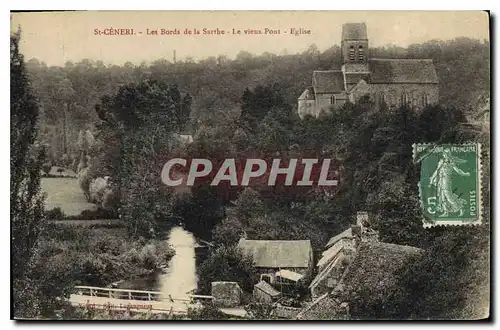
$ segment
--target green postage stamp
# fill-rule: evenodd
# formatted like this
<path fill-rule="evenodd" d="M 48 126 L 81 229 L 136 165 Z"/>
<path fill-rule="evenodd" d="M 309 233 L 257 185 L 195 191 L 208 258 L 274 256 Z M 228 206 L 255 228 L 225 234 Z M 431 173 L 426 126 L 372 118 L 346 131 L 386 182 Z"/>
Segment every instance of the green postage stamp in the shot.
<path fill-rule="evenodd" d="M 481 180 L 481 172 L 480 143 L 471 143 L 469 144 L 413 144 L 413 161 L 421 163 L 421 169 L 419 185 L 420 200 L 423 210 L 424 220 L 424 227 L 429 227 L 441 225 L 471 225 L 480 224 L 482 219 Z"/>

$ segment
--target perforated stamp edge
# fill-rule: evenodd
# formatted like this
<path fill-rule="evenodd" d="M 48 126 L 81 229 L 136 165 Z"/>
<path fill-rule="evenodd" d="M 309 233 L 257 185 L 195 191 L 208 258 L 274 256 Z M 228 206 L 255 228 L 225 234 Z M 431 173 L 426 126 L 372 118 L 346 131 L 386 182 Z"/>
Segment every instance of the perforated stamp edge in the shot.
<path fill-rule="evenodd" d="M 423 217 L 422 222 L 424 228 L 455 226 L 471 226 L 482 225 L 483 221 L 483 201 L 482 199 L 484 186 L 482 172 L 482 156 L 481 143 L 475 142 L 468 143 L 463 143 L 459 144 L 451 143 L 442 143 L 459 146 L 463 146 L 476 145 L 477 177 L 478 207 L 478 219 L 472 222 L 458 219 L 454 220 L 432 221 Z M 430 143 L 414 143 L 412 146 L 412 157 L 414 162 L 419 163 L 421 161 L 416 162 L 416 151 L 417 147 L 436 147 L 440 144 Z M 422 196 L 420 179 L 418 183 L 419 201 L 423 209 L 422 200 Z"/>

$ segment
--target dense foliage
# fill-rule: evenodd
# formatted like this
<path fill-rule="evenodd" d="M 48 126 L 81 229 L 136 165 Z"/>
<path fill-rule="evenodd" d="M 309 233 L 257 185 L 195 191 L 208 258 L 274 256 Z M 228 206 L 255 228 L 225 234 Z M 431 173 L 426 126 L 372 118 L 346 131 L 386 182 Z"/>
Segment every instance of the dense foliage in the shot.
<path fill-rule="evenodd" d="M 56 225 L 50 225 L 46 234 L 41 237 L 40 246 L 40 255 L 35 264 L 32 275 L 39 283 L 39 289 L 40 295 L 43 299 L 40 315 L 44 317 L 54 317 L 68 306 L 64 305 L 75 285 L 82 285 L 104 287 L 119 280 L 130 279 L 150 274 L 165 266 L 175 253 L 164 241 L 146 240 L 128 240 L 125 231 L 118 229 L 99 229 L 75 228 Z"/>
<path fill-rule="evenodd" d="M 33 264 L 37 258 L 39 238 L 44 229 L 43 202 L 43 197 L 40 192 L 40 174 L 45 155 L 44 151 L 34 144 L 36 136 L 36 126 L 39 113 L 39 106 L 32 89 L 26 70 L 23 56 L 19 52 L 20 31 L 10 37 L 10 52 L 11 88 L 10 111 L 11 115 L 10 138 L 10 172 L 11 176 L 10 187 L 11 222 L 11 243 L 13 298 L 15 317 L 28 317 L 36 315 L 40 310 L 39 282 L 37 278 L 32 275 L 33 269 Z"/>
<path fill-rule="evenodd" d="M 102 99 L 102 106 L 97 106 L 99 116 L 102 121 L 98 135 L 99 147 L 93 165 L 94 171 L 100 175 L 106 175 L 112 178 L 119 191 L 120 208 L 119 212 L 122 219 L 126 221 L 131 235 L 152 237 L 157 235 L 159 223 L 165 223 L 171 213 L 170 192 L 162 188 L 159 176 L 154 174 L 160 173 L 166 157 L 170 153 L 173 146 L 173 133 L 181 131 L 188 123 L 190 106 L 190 97 L 187 93 L 183 99 L 176 85 L 171 86 L 164 83 L 150 80 L 146 80 L 138 84 L 130 84 L 121 87 L 115 95 L 110 96 L 106 95 Z M 161 199 L 165 203 L 157 203 Z"/>
<path fill-rule="evenodd" d="M 253 291 L 253 285 L 258 281 L 258 275 L 254 267 L 252 257 L 245 254 L 235 246 L 225 247 L 227 246 L 221 246 L 214 251 L 208 259 L 201 264 L 199 271 L 200 277 L 198 283 L 198 291 L 204 294 L 209 294 L 211 291 L 211 283 L 217 281 L 222 281 L 237 282 L 244 291 L 249 292 Z"/>

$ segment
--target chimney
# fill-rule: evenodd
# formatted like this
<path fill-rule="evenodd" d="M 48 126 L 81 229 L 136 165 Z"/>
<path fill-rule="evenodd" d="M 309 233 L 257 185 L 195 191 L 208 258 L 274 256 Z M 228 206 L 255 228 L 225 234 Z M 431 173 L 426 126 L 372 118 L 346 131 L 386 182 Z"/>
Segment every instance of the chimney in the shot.
<path fill-rule="evenodd" d="M 355 225 L 351 225 L 351 230 L 354 241 L 354 246 L 356 250 L 363 237 L 364 227 L 367 223 L 368 217 L 368 213 L 364 211 L 358 211 L 356 215 L 356 223 Z"/>
<path fill-rule="evenodd" d="M 368 212 L 364 211 L 358 211 L 356 217 L 356 224 L 362 228 L 366 226 L 368 223 L 369 218 L 368 216 Z"/>
<path fill-rule="evenodd" d="M 356 240 L 360 240 L 361 238 L 361 231 L 362 227 L 358 225 L 352 225 L 351 228 L 352 235 Z"/>
<path fill-rule="evenodd" d="M 357 212 L 356 220 L 357 226 L 360 226 L 360 241 L 371 242 L 377 242 L 378 240 L 378 231 L 374 230 L 371 226 L 370 220 L 369 217 L 368 212 L 364 211 L 359 211 L 361 212 Z"/>
<path fill-rule="evenodd" d="M 362 238 L 361 231 L 361 226 L 357 225 L 352 225 L 351 228 L 352 237 L 352 241 L 353 247 L 355 251 L 357 250 Z"/>

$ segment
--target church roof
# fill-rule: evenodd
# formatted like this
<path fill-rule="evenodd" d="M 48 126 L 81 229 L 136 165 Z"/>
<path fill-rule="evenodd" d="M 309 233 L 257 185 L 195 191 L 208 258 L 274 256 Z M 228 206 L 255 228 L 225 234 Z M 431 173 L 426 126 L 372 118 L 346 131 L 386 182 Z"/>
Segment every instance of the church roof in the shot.
<path fill-rule="evenodd" d="M 313 86 L 316 94 L 327 93 L 341 93 L 344 89 L 344 76 L 342 71 L 328 70 L 330 71 L 313 71 Z"/>
<path fill-rule="evenodd" d="M 304 90 L 304 92 L 300 95 L 299 100 L 314 100 L 314 90 L 312 86 Z"/>
<path fill-rule="evenodd" d="M 429 84 L 434 84 L 438 83 L 438 79 L 432 59 L 369 59 L 370 78 L 369 83 L 384 83 L 388 84 L 395 83 L 406 83 Z"/>
<path fill-rule="evenodd" d="M 368 39 L 367 34 L 367 28 L 365 23 L 347 23 L 342 25 L 342 40 L 359 40 Z"/>
<path fill-rule="evenodd" d="M 357 84 L 362 79 L 366 81 L 369 79 L 369 74 L 367 73 L 360 73 L 354 72 L 356 73 L 346 73 L 345 76 L 346 84 L 349 85 Z"/>

